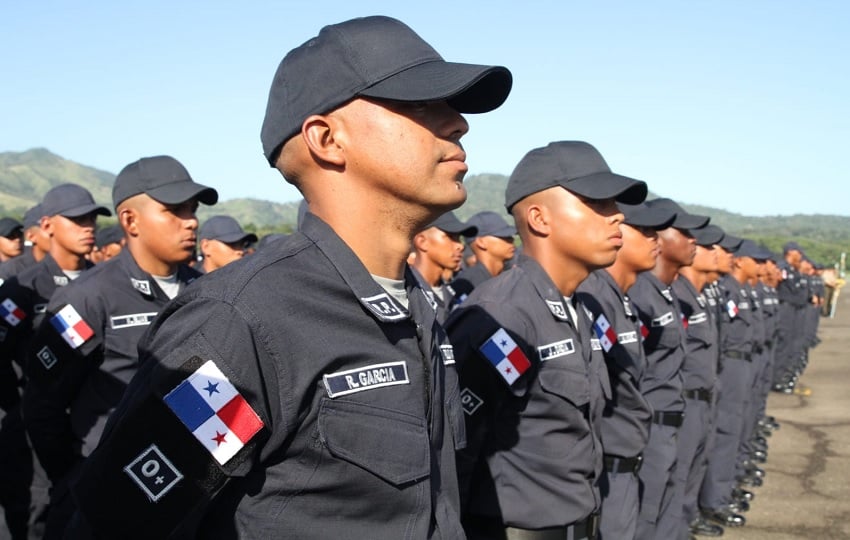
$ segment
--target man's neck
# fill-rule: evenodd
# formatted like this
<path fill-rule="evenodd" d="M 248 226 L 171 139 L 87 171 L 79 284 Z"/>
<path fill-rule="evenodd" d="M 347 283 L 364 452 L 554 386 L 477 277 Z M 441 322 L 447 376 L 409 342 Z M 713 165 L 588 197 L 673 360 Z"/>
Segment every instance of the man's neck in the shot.
<path fill-rule="evenodd" d="M 663 257 L 663 255 L 657 258 L 655 267 L 651 270 L 652 274 L 662 282 L 668 286 L 672 284 L 676 277 L 680 268 L 681 268 L 679 264 Z"/>
<path fill-rule="evenodd" d="M 82 270 L 85 268 L 86 260 L 84 255 L 79 255 L 65 250 L 58 246 L 55 248 L 51 248 L 50 252 L 51 256 L 59 267 L 61 270 L 76 271 Z"/>
<path fill-rule="evenodd" d="M 638 273 L 632 268 L 628 267 L 624 264 L 620 264 L 618 260 L 611 266 L 604 270 L 610 274 L 622 293 L 627 293 L 628 291 L 636 281 Z"/>

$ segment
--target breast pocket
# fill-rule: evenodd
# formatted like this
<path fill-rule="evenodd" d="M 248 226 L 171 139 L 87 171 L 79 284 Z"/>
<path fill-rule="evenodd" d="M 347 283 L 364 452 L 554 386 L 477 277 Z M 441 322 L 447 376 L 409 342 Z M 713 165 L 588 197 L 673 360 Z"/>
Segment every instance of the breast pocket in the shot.
<path fill-rule="evenodd" d="M 425 419 L 404 413 L 352 401 L 324 399 L 320 407 L 318 426 L 321 440 L 333 456 L 357 466 L 393 485 L 398 486 L 428 477 L 430 473 L 430 446 Z"/>
<path fill-rule="evenodd" d="M 590 393 L 587 367 L 581 354 L 577 352 L 570 355 L 554 360 L 542 362 L 538 376 L 541 387 L 545 392 L 559 396 L 567 400 L 578 408 L 584 408 L 590 401 Z"/>

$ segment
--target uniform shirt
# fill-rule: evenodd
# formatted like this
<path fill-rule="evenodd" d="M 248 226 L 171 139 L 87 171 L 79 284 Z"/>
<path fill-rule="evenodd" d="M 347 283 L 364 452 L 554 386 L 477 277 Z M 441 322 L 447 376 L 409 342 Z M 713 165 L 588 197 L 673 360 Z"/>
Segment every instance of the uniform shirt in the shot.
<path fill-rule="evenodd" d="M 355 254 L 326 224 L 308 212 L 300 231 L 260 252 L 208 274 L 179 295 L 162 314 L 139 349 L 143 366 L 112 418 L 100 446 L 90 458 L 74 491 L 81 512 L 101 537 L 196 538 L 379 538 L 393 539 L 462 538 L 454 452 L 464 442 L 462 416 L 451 349 L 412 273 L 406 274 L 410 310 L 405 309 L 375 282 Z M 203 399 L 210 418 L 195 429 L 194 408 L 183 409 L 184 397 L 191 403 Z M 241 405 L 219 424 L 220 393 Z M 110 504 L 117 496 L 122 505 Z"/>
<path fill-rule="evenodd" d="M 771 346 L 776 337 L 776 333 L 778 330 L 778 323 L 779 301 L 776 295 L 776 289 L 761 282 L 758 286 L 762 300 L 763 315 L 765 326 L 766 346 Z"/>
<path fill-rule="evenodd" d="M 723 295 L 720 302 L 724 309 L 721 319 L 721 358 L 726 353 L 732 351 L 743 354 L 752 354 L 754 338 L 754 323 L 751 308 L 751 300 L 747 289 L 731 275 L 727 275 L 722 278 L 722 287 Z"/>
<path fill-rule="evenodd" d="M 598 425 L 606 398 L 610 398 L 610 387 L 599 341 L 591 336 L 590 321 L 581 305 L 575 309 L 578 321 L 573 321 L 561 295 L 541 266 L 533 259 L 522 256 L 517 266 L 480 285 L 445 323 L 460 367 L 461 397 L 466 415 L 468 446 L 457 455 L 464 513 L 500 521 L 506 526 L 529 529 L 564 526 L 585 518 L 600 508 L 599 479 L 603 458 Z"/>
<path fill-rule="evenodd" d="M 8 260 L 0 264 L 0 284 L 12 277 L 18 275 L 23 271 L 37 264 L 37 262 L 32 254 L 32 246 L 26 246 L 21 255 Z"/>
<path fill-rule="evenodd" d="M 479 263 L 464 269 L 451 281 L 451 286 L 455 293 L 453 304 L 457 305 L 463 302 L 476 287 L 493 277 L 484 265 Z"/>
<path fill-rule="evenodd" d="M 57 288 L 68 284 L 71 281 L 48 253 L 41 261 L 5 282 L 0 289 L 0 301 L 3 305 L 3 315 L 0 319 L 0 393 L 0 404 L 6 405 L 17 401 L 19 396 L 19 384 L 23 382 L 22 373 L 32 334 L 32 329 L 37 328 L 45 312 L 47 303 Z M 93 266 L 88 262 L 86 268 Z"/>
<path fill-rule="evenodd" d="M 684 401 L 682 397 L 683 384 L 681 370 L 685 355 L 684 346 L 685 337 L 680 310 L 671 288 L 664 284 L 650 272 L 639 273 L 636 282 L 629 291 L 629 296 L 637 307 L 642 322 L 648 333 L 643 343 L 647 361 L 646 373 L 640 383 L 641 391 L 655 412 L 681 412 L 684 408 Z"/>
<path fill-rule="evenodd" d="M 719 352 L 718 347 L 718 329 L 715 313 L 708 301 L 705 294 L 698 292 L 691 282 L 681 275 L 672 283 L 672 288 L 680 305 L 685 325 L 685 359 L 682 366 L 683 386 L 685 390 L 707 389 L 712 390 L 716 385 Z"/>
<path fill-rule="evenodd" d="M 47 305 L 45 317 L 34 334 L 27 365 L 28 384 L 24 392 L 23 411 L 32 444 L 47 473 L 54 482 L 65 475 L 96 447 L 108 416 L 117 404 L 138 367 L 137 343 L 149 325 L 169 300 L 150 275 L 139 268 L 129 250 L 123 250 L 118 256 L 94 267 L 69 285 L 57 291 Z M 181 267 L 178 273 L 180 282 L 185 285 L 199 275 L 187 267 Z M 76 331 L 76 341 L 67 341 Z M 64 338 L 59 329 L 67 327 L 73 330 L 64 330 Z"/>
<path fill-rule="evenodd" d="M 442 283 L 437 287 L 439 295 L 434 289 L 415 268 L 411 267 L 411 271 L 425 295 L 429 303 L 436 314 L 437 321 L 441 324 L 445 322 L 449 312 L 455 296 L 455 292 L 449 284 Z"/>
<path fill-rule="evenodd" d="M 750 302 L 753 325 L 753 344 L 754 352 L 759 353 L 763 351 L 764 344 L 767 340 L 767 327 L 765 321 L 764 307 L 757 289 L 747 282 L 743 287 L 750 294 Z"/>
<path fill-rule="evenodd" d="M 780 265 L 782 278 L 777 287 L 777 293 L 781 304 L 786 304 L 796 309 L 804 307 L 808 302 L 808 288 L 803 286 L 801 274 L 789 264 L 783 260 Z"/>

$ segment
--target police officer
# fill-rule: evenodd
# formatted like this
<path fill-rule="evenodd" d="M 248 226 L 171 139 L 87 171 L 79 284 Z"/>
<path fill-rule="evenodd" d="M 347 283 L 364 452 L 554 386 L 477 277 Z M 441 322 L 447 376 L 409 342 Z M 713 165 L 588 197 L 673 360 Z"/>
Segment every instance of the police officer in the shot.
<path fill-rule="evenodd" d="M 461 303 L 471 293 L 474 288 L 492 277 L 500 274 L 505 268 L 506 263 L 513 258 L 515 253 L 514 238 L 516 234 L 516 228 L 508 224 L 498 213 L 491 211 L 482 211 L 469 218 L 468 224 L 477 228 L 477 234 L 473 236 L 467 236 L 467 246 L 471 251 L 475 264 L 466 267 L 451 281 L 451 286 L 456 293 L 455 303 Z"/>
<path fill-rule="evenodd" d="M 657 231 L 668 228 L 675 218 L 675 212 L 665 209 L 651 209 L 644 204 L 636 205 L 619 204 L 624 215 L 623 244 L 613 265 L 591 273 L 578 289 L 577 298 L 591 313 L 595 331 L 601 344 L 611 384 L 612 396 L 606 403 L 599 425 L 604 452 L 604 468 L 600 483 L 602 506 L 599 537 L 603 540 L 610 539 L 635 538 L 640 499 L 638 475 L 643 458 L 642 453 L 648 441 L 652 409 L 640 392 L 639 383 L 645 370 L 646 362 L 642 345 L 643 335 L 636 309 L 632 306 L 627 293 L 636 280 L 638 273 L 654 269 L 658 252 Z"/>
<path fill-rule="evenodd" d="M 506 68 L 446 62 L 404 23 L 385 17 L 367 17 L 330 26 L 283 58 L 273 82 L 261 137 L 267 160 L 303 193 L 310 206 L 299 231 L 198 281 L 163 312 L 139 349 L 144 369 L 130 387 L 74 491 L 80 507 L 75 534 L 86 524 L 103 537 L 144 537 L 461 538 L 454 452 L 465 440 L 452 352 L 423 293 L 404 264 L 414 233 L 464 201 L 465 155 L 458 141 L 469 128 L 460 112 L 486 112 L 499 106 L 510 92 L 511 76 Z M 102 512 L 118 496 L 122 506 Z"/>
<path fill-rule="evenodd" d="M 119 221 L 128 238 L 127 249 L 117 257 L 94 268 L 52 297 L 32 342 L 27 373 L 29 379 L 23 397 L 24 418 L 33 446 L 53 485 L 46 537 L 60 536 L 72 508 L 66 489 L 82 462 L 97 444 L 108 416 L 119 400 L 138 367 L 137 342 L 161 308 L 198 274 L 184 265 L 191 257 L 194 249 L 197 224 L 195 213 L 198 201 L 213 205 L 217 199 L 216 190 L 194 183 L 182 164 L 170 156 L 158 156 L 139 160 L 126 166 L 116 178 L 113 188 L 113 200 Z"/>
<path fill-rule="evenodd" d="M 12 259 L 21 255 L 23 248 L 22 237 L 23 239 L 23 227 L 21 223 L 10 217 L 3 217 L 0 221 L 0 263 L 6 263 Z"/>
<path fill-rule="evenodd" d="M 444 322 L 455 299 L 456 293 L 452 286 L 443 279 L 448 270 L 449 274 L 460 265 L 463 248 L 460 237 L 465 236 L 469 237 L 477 234 L 477 227 L 462 222 L 451 212 L 447 212 L 414 236 L 412 245 L 415 255 L 412 265 L 412 271 L 436 312 L 438 322 Z"/>
<path fill-rule="evenodd" d="M 40 222 L 35 227 L 48 238 L 49 252 L 43 255 L 40 261 L 2 284 L 0 291 L 4 315 L 0 320 L 0 359 L 2 363 L 4 388 L 0 397 L 6 411 L 0 430 L 0 503 L 6 508 L 7 522 L 13 538 L 42 537 L 48 502 L 48 482 L 43 470 L 34 458 L 25 434 L 19 406 L 19 392 L 24 383 L 22 375 L 33 327 L 37 326 L 43 315 L 47 302 L 57 288 L 65 285 L 91 265 L 85 258 L 93 246 L 96 215 L 110 215 L 109 210 L 96 204 L 88 191 L 75 184 L 62 184 L 48 191 L 34 212 L 29 212 L 25 222 L 37 215 Z"/>
<path fill-rule="evenodd" d="M 713 406 L 716 395 L 717 368 L 719 357 L 716 315 L 703 292 L 712 273 L 718 270 L 718 245 L 725 234 L 718 226 L 708 225 L 702 228 L 691 230 L 696 242 L 696 251 L 693 264 L 681 268 L 672 288 L 681 308 L 682 320 L 685 327 L 685 359 L 682 366 L 683 392 L 685 403 L 683 423 L 679 430 L 676 472 L 677 480 L 676 485 L 681 491 L 677 494 L 681 501 L 682 526 L 689 527 L 691 533 L 714 536 L 720 536 L 724 531 L 720 526 L 709 523 L 701 516 L 698 507 L 698 495 L 705 473 L 707 459 L 713 439 L 714 415 Z M 683 537 L 684 530 L 677 537 Z"/>
<path fill-rule="evenodd" d="M 240 259 L 245 256 L 247 247 L 259 240 L 255 234 L 244 231 L 237 221 L 230 216 L 222 215 L 210 217 L 199 229 L 200 251 L 203 257 L 201 267 L 195 268 L 204 273 L 208 273 Z"/>
<path fill-rule="evenodd" d="M 23 234 L 25 242 L 23 253 L 19 256 L 0 264 L 0 283 L 41 261 L 50 248 L 50 238 L 41 228 L 40 223 L 42 216 L 41 204 L 39 203 L 27 210 L 23 218 Z"/>
<path fill-rule="evenodd" d="M 695 242 L 689 230 L 705 226 L 710 218 L 688 213 L 671 199 L 657 199 L 647 202 L 647 206 L 672 210 L 677 215 L 671 226 L 659 232 L 659 254 L 654 269 L 639 275 L 629 294 L 640 314 L 641 321 L 649 332 L 643 343 L 647 358 L 647 368 L 640 384 L 641 391 L 654 410 L 652 424 L 640 474 L 643 490 L 636 539 L 674 538 L 681 525 L 681 513 L 676 506 L 681 500 L 673 501 L 677 451 L 676 434 L 682 423 L 684 406 L 681 366 L 684 360 L 684 336 L 681 312 L 671 286 L 680 268 L 691 264 L 695 253 Z"/>
<path fill-rule="evenodd" d="M 515 168 L 506 187 L 506 207 L 513 216 L 525 249 L 516 267 L 480 285 L 450 317 L 446 325 L 459 363 L 468 443 L 458 456 L 465 529 L 469 538 L 596 538 L 601 499 L 598 484 L 603 458 L 598 424 L 610 387 L 600 341 L 592 335 L 591 322 L 585 309 L 572 295 L 591 271 L 611 265 L 623 240 L 620 225 L 623 217 L 614 200 L 638 204 L 646 197 L 646 184 L 611 172 L 598 150 L 585 142 L 563 141 L 530 151 Z"/>
<path fill-rule="evenodd" d="M 98 229 L 95 236 L 95 247 L 89 257 L 91 261 L 97 264 L 108 260 L 118 255 L 122 250 L 126 241 L 123 230 L 119 224 L 115 224 L 110 226 Z"/>
<path fill-rule="evenodd" d="M 776 356 L 774 368 L 774 390 L 786 393 L 792 393 L 796 384 L 797 372 L 797 367 L 803 355 L 803 345 L 800 331 L 801 314 L 808 303 L 808 289 L 802 285 L 802 278 L 799 269 L 803 254 L 803 250 L 796 242 L 790 241 L 783 246 L 783 254 L 784 260 L 780 265 L 782 279 L 776 288 L 779 300 L 779 324 L 780 330 L 776 347 Z"/>

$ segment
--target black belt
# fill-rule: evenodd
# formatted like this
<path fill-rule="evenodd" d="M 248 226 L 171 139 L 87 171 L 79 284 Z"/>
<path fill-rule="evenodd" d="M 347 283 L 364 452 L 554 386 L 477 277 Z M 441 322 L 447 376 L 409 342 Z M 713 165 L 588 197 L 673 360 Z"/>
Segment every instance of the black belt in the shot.
<path fill-rule="evenodd" d="M 699 400 L 710 403 L 712 400 L 712 393 L 710 389 L 701 388 L 697 389 L 683 390 L 682 394 L 684 398 L 689 399 Z"/>
<path fill-rule="evenodd" d="M 752 361 L 751 353 L 746 353 L 738 351 L 727 351 L 723 353 L 723 357 L 727 358 L 743 360 L 750 362 Z"/>
<path fill-rule="evenodd" d="M 503 540 L 594 540 L 598 537 L 599 521 L 599 514 L 595 513 L 583 520 L 566 526 L 550 527 L 542 529 L 526 529 L 510 527 L 505 527 L 499 524 L 500 519 L 496 517 L 486 517 L 467 515 L 462 519 L 465 530 L 470 538 L 483 538 Z"/>
<path fill-rule="evenodd" d="M 604 466 L 606 471 L 614 473 L 632 473 L 637 475 L 641 467 L 643 459 L 642 454 L 631 458 L 623 458 L 611 455 L 603 455 Z"/>
<path fill-rule="evenodd" d="M 652 422 L 658 424 L 674 427 L 678 427 L 682 426 L 684 414 L 681 412 L 657 411 L 653 413 Z"/>

